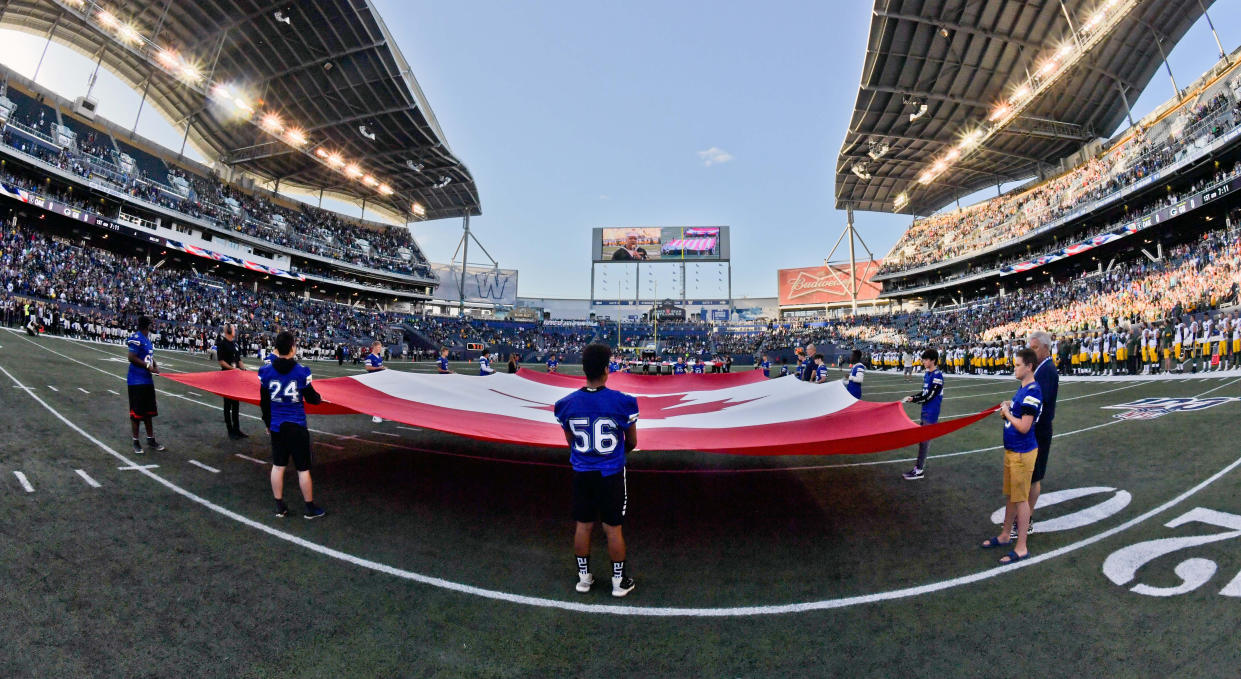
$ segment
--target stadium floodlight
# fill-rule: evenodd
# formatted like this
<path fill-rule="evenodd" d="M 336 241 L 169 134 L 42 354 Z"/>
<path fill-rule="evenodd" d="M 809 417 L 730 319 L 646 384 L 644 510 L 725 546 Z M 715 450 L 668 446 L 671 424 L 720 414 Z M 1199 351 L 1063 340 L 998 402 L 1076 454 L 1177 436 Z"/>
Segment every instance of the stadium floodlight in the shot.
<path fill-rule="evenodd" d="M 441 189 L 447 186 L 452 180 L 452 178 L 446 175 L 441 175 L 438 182 L 432 186 L 437 189 Z"/>
<path fill-rule="evenodd" d="M 360 167 L 355 163 L 350 163 L 344 167 L 344 173 L 349 177 L 355 179 L 360 178 L 364 174 Z"/>
<path fill-rule="evenodd" d="M 386 196 L 388 195 L 392 195 L 394 191 L 388 184 L 380 184 L 378 188 L 379 193 Z"/>
<path fill-rule="evenodd" d="M 191 83 L 196 83 L 202 79 L 202 74 L 196 66 L 188 63 L 183 63 L 180 68 L 179 72 L 182 78 Z"/>
<path fill-rule="evenodd" d="M 372 188 L 378 186 L 378 181 L 372 176 L 368 174 L 362 177 L 362 182 L 366 185 Z"/>
<path fill-rule="evenodd" d="M 891 149 L 886 142 L 878 142 L 875 140 L 870 140 L 867 154 L 872 160 L 877 161 Z"/>
<path fill-rule="evenodd" d="M 132 45 L 136 45 L 142 42 L 142 37 L 137 28 L 130 24 L 127 23 L 120 26 L 118 32 L 123 41 Z"/>
<path fill-rule="evenodd" d="M 947 167 L 947 160 L 941 159 L 935 162 L 932 166 L 931 170 L 936 176 L 942 173 Z"/>
<path fill-rule="evenodd" d="M 1000 103 L 994 107 L 991 114 L 988 119 L 991 121 L 997 121 L 1005 117 L 1011 110 L 1011 106 L 1007 103 Z"/>
<path fill-rule="evenodd" d="M 914 113 L 909 114 L 909 122 L 911 123 L 916 121 L 927 113 L 928 109 L 928 105 L 924 103 L 919 105 L 919 110 Z"/>
<path fill-rule="evenodd" d="M 339 153 L 333 152 L 327 155 L 326 159 L 329 165 L 335 168 L 341 168 L 345 163 L 342 157 Z"/>
<path fill-rule="evenodd" d="M 895 198 L 894 203 L 894 208 L 898 210 L 905 206 L 908 202 L 908 196 L 906 192 L 902 192 Z"/>
<path fill-rule="evenodd" d="M 411 209 L 414 214 L 420 217 L 426 216 L 426 209 L 420 202 L 415 202 L 411 204 Z"/>
<path fill-rule="evenodd" d="M 174 50 L 167 48 L 162 48 L 156 54 L 156 59 L 163 67 L 169 70 L 177 70 L 180 63 L 180 58 Z"/>
<path fill-rule="evenodd" d="M 249 103 L 240 97 L 234 97 L 232 102 L 239 110 L 249 114 L 253 114 L 255 110 Z"/>
<path fill-rule="evenodd" d="M 954 147 L 948 151 L 944 158 L 944 162 L 951 163 L 958 159 L 960 155 L 960 150 Z"/>
<path fill-rule="evenodd" d="M 328 153 L 323 147 L 315 148 L 314 154 L 320 158 L 325 159 L 328 157 Z"/>
<path fill-rule="evenodd" d="M 421 173 L 425 167 L 424 163 L 419 163 L 412 160 L 406 160 L 405 164 L 407 167 L 415 172 Z"/>
<path fill-rule="evenodd" d="M 291 145 L 297 147 L 301 147 L 307 143 L 307 139 L 304 133 L 298 128 L 293 127 L 286 130 L 284 136 L 285 140 Z"/>
<path fill-rule="evenodd" d="M 925 185 L 930 183 L 933 178 L 932 172 L 928 170 L 923 172 L 917 179 L 918 183 Z"/>
<path fill-rule="evenodd" d="M 851 167 L 852 173 L 856 175 L 860 179 L 864 181 L 868 181 L 871 179 L 872 175 L 868 172 L 864 163 L 856 162 Z"/>
<path fill-rule="evenodd" d="M 116 15 L 105 9 L 100 11 L 96 16 L 100 24 L 106 28 L 114 31 L 119 27 L 120 22 Z"/>
<path fill-rule="evenodd" d="M 1045 77 L 1053 73 L 1058 65 L 1058 60 L 1054 57 L 1047 60 L 1040 66 L 1035 75 L 1041 78 Z"/>
<path fill-rule="evenodd" d="M 1021 84 L 1013 94 L 1011 100 L 1014 103 L 1019 102 L 1027 98 L 1031 93 L 1030 87 L 1026 84 Z"/>
<path fill-rule="evenodd" d="M 66 4 L 70 5 L 76 8 L 80 9 L 84 8 L 85 4 L 85 0 L 66 0 Z"/>
<path fill-rule="evenodd" d="M 279 115 L 273 112 L 269 112 L 263 116 L 260 122 L 260 127 L 271 134 L 279 134 L 283 128 L 283 124 Z"/>
<path fill-rule="evenodd" d="M 212 96 L 223 100 L 230 101 L 232 100 L 232 96 L 228 88 L 222 84 L 215 84 L 211 90 Z"/>

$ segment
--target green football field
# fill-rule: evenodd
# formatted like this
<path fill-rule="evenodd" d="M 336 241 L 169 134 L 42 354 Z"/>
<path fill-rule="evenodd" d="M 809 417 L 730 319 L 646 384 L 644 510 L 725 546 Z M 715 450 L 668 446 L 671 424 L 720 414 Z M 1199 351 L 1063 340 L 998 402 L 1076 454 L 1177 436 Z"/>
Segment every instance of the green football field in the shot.
<path fill-rule="evenodd" d="M 1241 493 L 1241 376 L 1164 380 L 1062 381 L 1051 460 L 1027 562 L 1000 567 L 998 551 L 977 548 L 997 528 L 1002 462 L 998 416 L 933 442 L 925 479 L 904 481 L 914 449 L 859 456 L 753 457 L 641 450 L 630 457 L 627 535 L 635 591 L 618 600 L 601 584 L 585 596 L 574 591 L 567 452 L 487 444 L 358 416 L 312 417 L 316 494 L 329 516 L 305 522 L 292 474 L 285 490 L 295 514 L 274 518 L 267 478 L 269 449 L 254 407 L 242 405 L 243 442 L 226 439 L 218 399 L 161 378 L 156 434 L 169 450 L 133 455 L 128 438 L 124 348 L 0 332 L 0 579 L 0 677 L 663 677 L 950 677 L 965 676 L 1236 677 L 1241 671 Z M 1013 394 L 1012 378 L 970 379 L 946 377 L 946 417 L 980 411 Z M 869 400 L 895 400 L 918 389 L 921 380 L 871 372 L 865 386 Z M 1139 420 L 1111 407 L 1150 397 L 1196 398 L 1159 417 Z M 212 370 L 206 358 L 156 352 L 165 372 Z M 313 363 L 318 378 L 357 373 L 361 367 Z M 606 554 L 599 534 L 591 561 L 598 581 L 606 581 Z M 430 364 L 392 363 L 394 369 L 431 371 Z"/>

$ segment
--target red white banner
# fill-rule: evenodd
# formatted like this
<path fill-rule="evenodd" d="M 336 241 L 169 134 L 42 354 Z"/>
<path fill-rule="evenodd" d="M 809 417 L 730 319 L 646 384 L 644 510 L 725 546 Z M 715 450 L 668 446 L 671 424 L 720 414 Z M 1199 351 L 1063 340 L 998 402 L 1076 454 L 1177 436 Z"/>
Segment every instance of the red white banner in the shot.
<path fill-rule="evenodd" d="M 821 455 L 877 452 L 907 446 L 947 434 L 981 419 L 995 410 L 922 427 L 912 422 L 899 402 L 870 402 L 853 399 L 839 381 L 818 385 L 787 378 L 765 379 L 756 371 L 714 375 L 650 376 L 615 374 L 609 378 L 609 385 L 637 396 L 639 408 L 639 448 L 646 450 L 684 450 L 753 455 Z M 554 402 L 585 384 L 582 378 L 523 370 L 516 374 L 497 374 L 486 377 L 402 372 L 391 369 L 368 374 L 319 380 L 313 382 L 325 403 L 307 408 L 310 414 L 360 413 L 480 440 L 547 447 L 565 447 L 564 433 L 552 414 Z M 260 394 L 257 374 L 249 371 L 214 371 L 164 375 L 169 379 L 225 397 L 257 404 Z"/>
<path fill-rule="evenodd" d="M 780 306 L 803 305 L 822 305 L 834 303 L 849 302 L 852 287 L 850 267 L 848 263 L 825 266 L 778 270 L 778 302 Z M 857 281 L 857 300 L 877 299 L 882 289 L 881 285 L 870 280 L 880 267 L 882 261 L 860 261 L 856 263 Z"/>

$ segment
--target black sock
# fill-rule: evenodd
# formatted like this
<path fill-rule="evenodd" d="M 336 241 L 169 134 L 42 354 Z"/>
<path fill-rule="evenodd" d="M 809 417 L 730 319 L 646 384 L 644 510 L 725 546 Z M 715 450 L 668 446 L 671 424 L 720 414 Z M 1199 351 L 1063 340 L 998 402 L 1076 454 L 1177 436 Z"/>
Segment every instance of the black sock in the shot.
<path fill-rule="evenodd" d="M 612 578 L 625 578 L 625 561 L 612 561 Z"/>
<path fill-rule="evenodd" d="M 589 574 L 589 555 L 585 556 L 575 556 L 579 574 Z"/>

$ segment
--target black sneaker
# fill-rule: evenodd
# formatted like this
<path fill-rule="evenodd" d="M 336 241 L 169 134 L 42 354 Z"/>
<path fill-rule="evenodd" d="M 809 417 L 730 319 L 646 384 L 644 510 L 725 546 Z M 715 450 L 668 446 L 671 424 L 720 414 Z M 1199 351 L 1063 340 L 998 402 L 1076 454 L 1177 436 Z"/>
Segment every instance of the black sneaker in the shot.
<path fill-rule="evenodd" d="M 147 446 L 157 451 L 167 451 L 166 447 L 158 442 L 155 438 L 151 437 L 147 437 L 146 444 L 147 442 Z"/>
<path fill-rule="evenodd" d="M 916 480 L 924 478 L 924 470 L 916 467 L 911 470 L 907 472 L 902 475 L 905 480 Z"/>
<path fill-rule="evenodd" d="M 246 434 L 243 432 L 239 430 L 235 430 L 235 434 L 236 438 L 241 439 L 243 439 L 248 438 L 248 434 Z"/>
<path fill-rule="evenodd" d="M 282 500 L 276 500 L 276 511 L 275 516 L 278 518 L 286 518 L 289 512 L 289 509 L 286 503 Z"/>
<path fill-rule="evenodd" d="M 634 589 L 635 585 L 633 578 L 629 577 L 622 578 L 616 577 L 612 577 L 612 596 L 618 598 L 625 597 L 628 593 Z"/>
<path fill-rule="evenodd" d="M 324 509 L 312 503 L 307 503 L 304 515 L 304 518 L 309 520 L 319 518 L 325 515 L 326 513 Z"/>
<path fill-rule="evenodd" d="M 133 450 L 134 454 L 144 454 L 144 450 L 138 439 L 133 439 Z"/>

